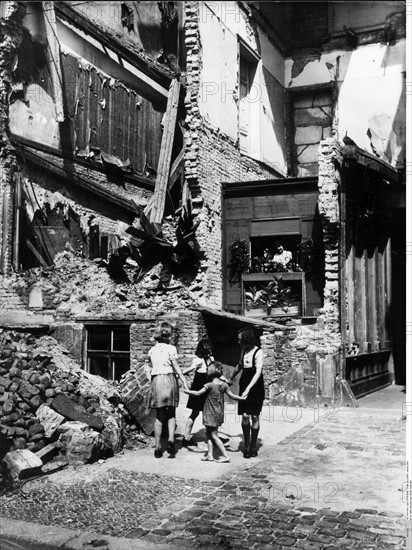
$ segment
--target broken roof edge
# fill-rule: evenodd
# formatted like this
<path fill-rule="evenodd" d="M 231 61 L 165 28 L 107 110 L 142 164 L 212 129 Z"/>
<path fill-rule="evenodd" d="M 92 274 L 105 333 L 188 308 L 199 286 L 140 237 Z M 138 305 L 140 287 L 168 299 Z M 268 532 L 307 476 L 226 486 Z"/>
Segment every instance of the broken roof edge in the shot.
<path fill-rule="evenodd" d="M 103 162 L 89 159 L 85 160 L 85 158 L 75 154 L 71 156 L 64 154 L 62 150 L 30 139 L 14 133 L 10 133 L 10 137 L 16 146 L 21 148 L 22 151 L 32 149 L 57 157 L 61 159 L 70 161 L 91 170 L 106 174 L 106 169 Z M 131 172 L 128 170 L 122 169 L 122 177 L 129 183 L 140 186 L 149 191 L 154 191 L 155 185 L 155 180 L 149 178 L 142 175 L 137 172 Z M 109 157 L 111 156 L 101 151 L 99 155 L 103 154 Z"/>
<path fill-rule="evenodd" d="M 63 2 L 55 2 L 55 8 L 59 17 L 65 18 L 95 38 L 102 41 L 108 47 L 123 55 L 128 62 L 134 63 L 136 67 L 147 72 L 154 80 L 167 89 L 171 81 L 176 75 L 175 73 L 152 58 L 142 49 L 139 49 L 138 45 L 124 37 L 119 37 L 109 28 L 90 20 L 72 6 L 68 5 Z"/>
<path fill-rule="evenodd" d="M 345 161 L 353 162 L 357 164 L 379 173 L 386 178 L 392 183 L 399 184 L 403 184 L 402 172 L 394 167 L 384 160 L 370 153 L 356 145 L 348 144 L 343 147 L 342 154 Z"/>
<path fill-rule="evenodd" d="M 263 328 L 275 330 L 290 331 L 295 330 L 295 325 L 291 326 L 282 325 L 278 323 L 265 321 L 251 317 L 248 317 L 241 315 L 214 309 L 200 306 L 190 308 L 193 310 L 208 315 L 221 317 L 230 320 L 236 321 L 247 324 L 257 326 Z"/>
<path fill-rule="evenodd" d="M 277 192 L 281 187 L 293 187 L 302 186 L 306 189 L 312 186 L 317 189 L 318 185 L 318 176 L 309 176 L 307 177 L 296 177 L 276 178 L 231 182 L 222 182 L 221 185 L 223 195 L 235 194 L 239 193 L 244 194 L 260 194 L 264 191 L 267 195 L 269 191 Z"/>

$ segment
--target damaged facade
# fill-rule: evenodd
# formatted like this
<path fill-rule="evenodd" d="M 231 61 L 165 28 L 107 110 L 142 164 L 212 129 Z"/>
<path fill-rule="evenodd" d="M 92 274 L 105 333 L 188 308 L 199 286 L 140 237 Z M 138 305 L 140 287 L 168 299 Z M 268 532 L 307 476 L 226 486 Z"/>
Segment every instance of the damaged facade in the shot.
<path fill-rule="evenodd" d="M 192 360 L 198 339 L 207 331 L 214 345 L 216 358 L 233 367 L 239 358 L 235 330 L 251 323 L 260 335 L 265 361 L 267 399 L 276 404 L 355 403 L 354 397 L 405 377 L 403 326 L 404 279 L 405 69 L 405 8 L 402 2 L 381 2 L 372 11 L 366 2 L 184 2 L 3 2 L 1 20 L 0 94 L 1 170 L 0 294 L 2 327 L 11 329 L 44 328 L 66 346 L 84 370 L 117 381 L 132 368 L 138 376 L 125 378 L 126 391 L 141 393 L 142 400 L 132 406 L 143 425 L 148 414 L 143 403 L 149 380 L 142 370 L 152 331 L 159 318 L 168 318 L 176 328 L 176 342 L 183 366 Z M 293 253 L 293 268 L 278 274 L 290 296 L 276 314 L 275 299 L 250 305 L 251 289 L 260 292 L 275 276 L 258 264 L 266 247 L 272 255 L 277 238 Z M 249 263 L 235 282 L 230 279 L 230 251 L 234 241 L 245 241 Z M 398 321 L 397 330 L 389 333 L 389 316 Z"/>

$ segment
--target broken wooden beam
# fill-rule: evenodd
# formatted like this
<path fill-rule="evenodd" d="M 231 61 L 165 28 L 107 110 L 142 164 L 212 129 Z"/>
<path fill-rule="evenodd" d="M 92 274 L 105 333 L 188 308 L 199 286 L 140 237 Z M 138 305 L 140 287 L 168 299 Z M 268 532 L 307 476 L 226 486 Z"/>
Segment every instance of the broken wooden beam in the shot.
<path fill-rule="evenodd" d="M 56 20 L 54 6 L 55 2 L 49 1 L 43 1 L 42 3 L 46 35 L 48 44 L 47 52 L 46 52 L 49 68 L 53 91 L 53 97 L 55 106 L 56 120 L 58 122 L 64 122 L 63 92 L 62 85 L 62 73 L 60 61 L 60 47 L 57 34 Z"/>
<path fill-rule="evenodd" d="M 180 83 L 177 79 L 173 79 L 169 91 L 164 127 L 163 131 L 160 155 L 158 164 L 156 181 L 152 204 L 151 203 L 150 221 L 154 223 L 161 223 L 163 217 L 170 170 L 172 150 L 173 146 L 179 100 L 180 92 Z"/>
<path fill-rule="evenodd" d="M 44 259 L 31 242 L 27 239 L 26 240 L 26 245 L 36 258 L 39 262 L 42 267 L 48 267 L 49 265 Z"/>

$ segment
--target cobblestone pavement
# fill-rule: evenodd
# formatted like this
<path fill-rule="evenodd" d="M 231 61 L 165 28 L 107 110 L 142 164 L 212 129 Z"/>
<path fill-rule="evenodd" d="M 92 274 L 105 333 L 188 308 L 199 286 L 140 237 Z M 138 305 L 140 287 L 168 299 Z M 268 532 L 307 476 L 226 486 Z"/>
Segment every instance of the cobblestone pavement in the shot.
<path fill-rule="evenodd" d="M 53 481 L 53 476 L 29 482 L 24 488 L 27 499 L 16 493 L 1 497 L 0 504 L 2 516 L 50 525 L 57 525 L 131 538 L 129 549 L 133 550 L 133 539 L 172 548 L 288 549 L 317 550 L 335 549 L 394 550 L 405 548 L 404 492 L 405 470 L 404 444 L 405 424 L 398 415 L 356 410 L 340 410 L 338 416 L 330 412 L 275 445 L 265 444 L 260 450 L 258 459 L 242 460 L 242 467 L 225 472 L 222 465 L 200 463 L 198 454 L 193 467 L 216 468 L 216 479 L 204 480 L 109 468 L 92 479 L 65 483 Z"/>

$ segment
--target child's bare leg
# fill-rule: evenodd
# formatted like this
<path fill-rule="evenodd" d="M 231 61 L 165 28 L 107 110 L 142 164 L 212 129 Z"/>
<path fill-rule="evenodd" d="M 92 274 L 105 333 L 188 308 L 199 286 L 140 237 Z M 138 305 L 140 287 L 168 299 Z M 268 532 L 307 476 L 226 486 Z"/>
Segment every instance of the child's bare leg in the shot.
<path fill-rule="evenodd" d="M 184 435 L 184 439 L 189 440 L 190 440 L 191 434 L 195 420 L 199 414 L 199 411 L 193 410 L 186 422 Z"/>
<path fill-rule="evenodd" d="M 213 460 L 213 445 L 211 437 L 211 428 L 207 427 L 206 426 L 207 445 L 208 446 L 207 457 L 205 457 L 209 460 Z"/>
<path fill-rule="evenodd" d="M 215 428 L 211 429 L 210 437 L 213 442 L 219 450 L 224 458 L 229 458 L 225 448 L 222 441 L 221 440 L 218 435 L 218 428 Z"/>

